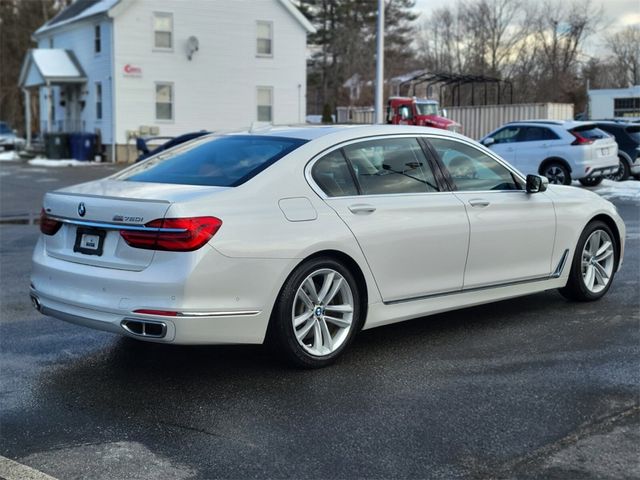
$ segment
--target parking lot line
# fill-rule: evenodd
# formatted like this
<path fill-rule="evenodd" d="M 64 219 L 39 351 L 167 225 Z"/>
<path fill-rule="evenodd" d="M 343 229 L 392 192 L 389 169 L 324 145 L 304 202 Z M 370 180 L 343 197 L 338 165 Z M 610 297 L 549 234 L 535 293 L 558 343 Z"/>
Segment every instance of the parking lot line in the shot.
<path fill-rule="evenodd" d="M 32 468 L 2 456 L 0 456 L 0 479 L 5 480 L 57 480 L 56 478 Z"/>

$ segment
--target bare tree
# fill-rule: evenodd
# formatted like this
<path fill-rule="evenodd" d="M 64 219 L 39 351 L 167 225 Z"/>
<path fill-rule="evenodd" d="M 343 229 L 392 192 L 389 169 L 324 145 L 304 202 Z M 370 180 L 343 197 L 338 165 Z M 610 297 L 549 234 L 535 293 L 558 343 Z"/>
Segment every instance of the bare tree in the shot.
<path fill-rule="evenodd" d="M 616 67 L 622 71 L 623 75 L 623 82 L 628 85 L 622 85 L 620 86 L 635 85 L 640 85 L 640 26 L 635 25 L 627 27 L 619 32 L 609 36 L 606 39 L 606 44 L 613 57 L 614 68 Z"/>

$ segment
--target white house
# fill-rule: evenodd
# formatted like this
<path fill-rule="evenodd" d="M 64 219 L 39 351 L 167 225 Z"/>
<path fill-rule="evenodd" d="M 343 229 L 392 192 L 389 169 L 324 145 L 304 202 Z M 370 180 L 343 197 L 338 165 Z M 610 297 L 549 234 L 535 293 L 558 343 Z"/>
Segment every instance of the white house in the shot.
<path fill-rule="evenodd" d="M 608 119 L 617 118 L 640 119 L 640 84 L 629 88 L 611 89 L 600 89 L 588 90 L 589 104 L 589 117 L 593 119 Z"/>
<path fill-rule="evenodd" d="M 248 127 L 255 122 L 270 122 L 276 124 L 300 123 L 305 120 L 306 70 L 306 35 L 315 29 L 289 0 L 77 0 L 34 33 L 38 46 L 26 55 L 19 82 L 24 90 L 38 88 L 42 131 L 99 132 L 109 158 L 124 161 L 132 158 L 129 146 L 135 135 L 171 136 L 199 130 L 224 130 Z"/>

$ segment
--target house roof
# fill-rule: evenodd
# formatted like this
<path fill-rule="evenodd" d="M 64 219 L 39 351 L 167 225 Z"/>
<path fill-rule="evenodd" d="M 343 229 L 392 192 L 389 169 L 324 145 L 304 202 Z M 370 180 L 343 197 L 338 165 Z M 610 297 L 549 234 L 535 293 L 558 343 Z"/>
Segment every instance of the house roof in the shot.
<path fill-rule="evenodd" d="M 60 49 L 31 49 L 27 54 L 21 69 L 18 83 L 20 87 L 34 87 L 49 84 L 76 83 L 81 83 L 86 81 L 86 75 L 72 51 Z"/>
<path fill-rule="evenodd" d="M 61 11 L 54 17 L 39 28 L 34 35 L 37 36 L 49 30 L 87 18 L 95 15 L 108 13 L 119 3 L 128 3 L 130 2 L 119 0 L 77 0 Z M 290 0 L 277 0 L 301 25 L 308 33 L 314 33 L 316 30 L 306 17 L 292 4 Z"/>

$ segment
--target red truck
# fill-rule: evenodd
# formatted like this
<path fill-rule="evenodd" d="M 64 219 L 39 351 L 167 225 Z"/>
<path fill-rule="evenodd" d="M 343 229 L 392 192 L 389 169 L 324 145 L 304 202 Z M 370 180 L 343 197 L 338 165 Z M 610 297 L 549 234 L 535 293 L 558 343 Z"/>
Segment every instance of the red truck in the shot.
<path fill-rule="evenodd" d="M 461 125 L 458 123 L 445 117 L 446 113 L 440 110 L 438 102 L 434 100 L 425 99 L 421 99 L 414 97 L 390 97 L 387 106 L 387 124 L 414 125 L 438 128 L 461 133 Z"/>

